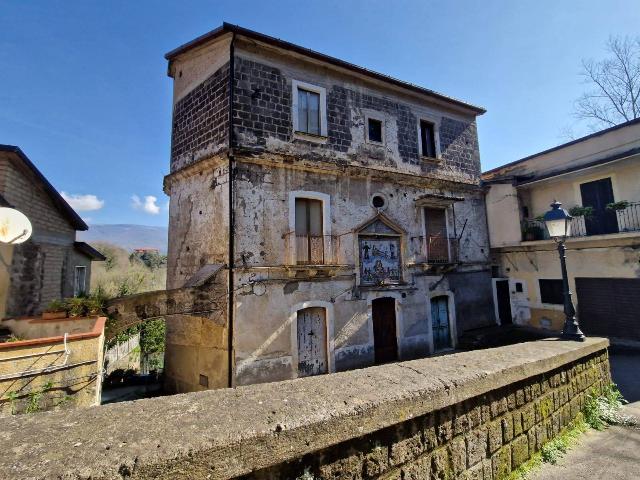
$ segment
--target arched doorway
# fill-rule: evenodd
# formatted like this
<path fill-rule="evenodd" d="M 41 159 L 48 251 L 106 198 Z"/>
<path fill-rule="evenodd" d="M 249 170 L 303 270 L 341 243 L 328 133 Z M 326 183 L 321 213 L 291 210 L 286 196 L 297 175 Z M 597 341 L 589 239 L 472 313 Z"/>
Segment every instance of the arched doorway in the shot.
<path fill-rule="evenodd" d="M 398 351 L 396 327 L 395 299 L 390 297 L 385 297 L 372 300 L 372 317 L 374 340 L 375 364 L 380 364 L 398 360 Z"/>
<path fill-rule="evenodd" d="M 326 312 L 324 308 L 320 307 L 311 307 L 302 309 L 297 312 L 297 333 L 298 363 L 297 368 L 299 377 L 318 375 L 328 372 L 327 332 L 326 321 Z"/>
<path fill-rule="evenodd" d="M 449 297 L 445 295 L 442 295 L 431 298 L 431 312 L 433 344 L 434 351 L 439 351 L 453 348 L 451 330 L 449 310 Z"/>

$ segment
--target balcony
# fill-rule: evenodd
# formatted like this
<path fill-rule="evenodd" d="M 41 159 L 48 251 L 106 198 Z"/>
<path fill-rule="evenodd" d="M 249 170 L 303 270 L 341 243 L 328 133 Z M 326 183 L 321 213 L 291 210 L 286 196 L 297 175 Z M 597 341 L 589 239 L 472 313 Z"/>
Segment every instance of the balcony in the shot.
<path fill-rule="evenodd" d="M 336 265 L 338 257 L 340 243 L 339 236 L 325 235 L 301 235 L 294 232 L 289 232 L 283 235 L 285 242 L 285 264 L 302 266 L 307 265 Z"/>
<path fill-rule="evenodd" d="M 448 264 L 457 263 L 459 259 L 459 240 L 455 238 L 439 236 L 427 236 L 426 243 L 426 263 L 431 264 Z"/>
<path fill-rule="evenodd" d="M 571 237 L 586 237 L 590 236 L 632 232 L 640 232 L 640 203 L 630 203 L 623 208 L 613 209 L 595 210 L 591 216 L 576 216 L 571 221 Z M 526 241 L 545 240 L 549 239 L 544 222 L 536 220 L 525 220 L 522 224 L 522 240 Z"/>

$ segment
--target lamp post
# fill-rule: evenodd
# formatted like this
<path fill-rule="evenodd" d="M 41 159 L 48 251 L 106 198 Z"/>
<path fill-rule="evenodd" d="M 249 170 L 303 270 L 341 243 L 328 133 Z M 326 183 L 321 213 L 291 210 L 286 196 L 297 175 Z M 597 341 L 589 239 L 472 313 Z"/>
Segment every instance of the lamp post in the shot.
<path fill-rule="evenodd" d="M 566 264 L 566 252 L 565 239 L 571 235 L 571 217 L 566 210 L 562 209 L 560 202 L 554 201 L 551 205 L 551 210 L 544 214 L 544 222 L 550 237 L 556 241 L 560 258 L 563 285 L 565 321 L 561 338 L 569 340 L 583 341 L 585 337 L 581 331 L 575 316 L 575 309 L 572 302 L 568 279 Z"/>

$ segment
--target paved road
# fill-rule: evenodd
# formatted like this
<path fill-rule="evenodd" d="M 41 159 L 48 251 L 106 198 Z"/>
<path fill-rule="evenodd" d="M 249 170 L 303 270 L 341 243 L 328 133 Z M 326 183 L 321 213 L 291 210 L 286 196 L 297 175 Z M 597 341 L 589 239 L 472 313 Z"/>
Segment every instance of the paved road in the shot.
<path fill-rule="evenodd" d="M 546 464 L 529 478 L 533 480 L 596 480 L 600 479 L 615 480 L 632 480 L 640 479 L 640 428 L 613 426 L 602 432 L 590 431 L 581 437 L 580 444 L 570 451 L 555 465 Z M 640 419 L 640 352 L 611 352 L 610 357 L 613 380 L 630 403 L 624 407 L 625 412 Z"/>

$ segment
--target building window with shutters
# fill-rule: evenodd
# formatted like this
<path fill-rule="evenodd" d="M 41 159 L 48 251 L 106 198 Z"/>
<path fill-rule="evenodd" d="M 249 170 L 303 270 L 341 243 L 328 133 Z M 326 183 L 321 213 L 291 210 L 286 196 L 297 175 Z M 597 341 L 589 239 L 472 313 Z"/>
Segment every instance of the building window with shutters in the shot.
<path fill-rule="evenodd" d="M 329 196 L 318 192 L 310 192 L 298 191 L 289 193 L 289 219 L 290 229 L 286 237 L 288 254 L 290 259 L 289 263 L 296 265 L 321 265 L 330 263 L 332 259 L 331 252 L 332 245 L 330 231 Z"/>
<path fill-rule="evenodd" d="M 449 235 L 448 231 L 447 212 L 446 208 L 428 207 L 424 207 L 425 244 L 426 258 L 427 263 L 444 264 L 456 262 L 458 257 L 457 240 Z"/>
<path fill-rule="evenodd" d="M 292 83 L 293 87 L 292 96 L 292 108 L 293 128 L 295 133 L 315 137 L 327 137 L 326 102 L 326 89 L 321 87 L 304 82 L 294 80 Z"/>

